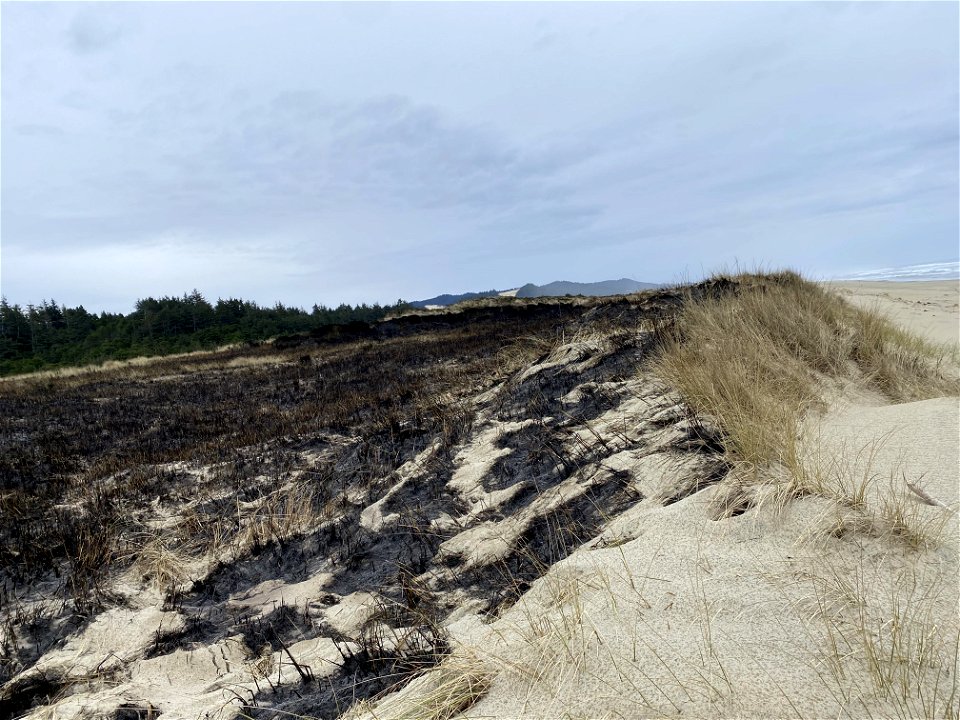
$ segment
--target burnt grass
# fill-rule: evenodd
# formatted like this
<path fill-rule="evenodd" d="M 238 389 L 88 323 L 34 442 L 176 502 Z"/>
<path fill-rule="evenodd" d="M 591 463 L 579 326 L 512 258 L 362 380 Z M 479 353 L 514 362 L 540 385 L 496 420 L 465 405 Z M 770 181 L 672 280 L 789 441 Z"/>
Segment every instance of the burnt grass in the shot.
<path fill-rule="evenodd" d="M 344 645 L 342 667 L 335 677 L 313 680 L 305 669 L 303 690 L 271 687 L 250 700 L 249 712 L 261 718 L 270 714 L 261 701 L 289 713 L 309 709 L 314 717 L 334 716 L 359 697 L 370 697 L 431 667 L 447 649 L 440 623 L 449 610 L 438 598 L 445 583 L 427 589 L 415 579 L 433 564 L 444 535 L 425 531 L 434 517 L 463 511 L 447 489 L 457 444 L 468 438 L 474 413 L 470 404 L 477 395 L 506 381 L 495 415 L 503 420 L 558 417 L 551 426 L 531 424 L 511 439 L 519 450 L 493 469 L 487 490 L 504 487 L 533 474 L 551 486 L 603 456 L 603 447 L 566 456 L 557 438 L 618 404 L 602 383 L 629 377 L 653 350 L 657 333 L 637 334 L 640 323 L 668 323 L 687 297 L 730 290 L 715 281 L 679 291 L 667 290 L 611 299 L 559 299 L 482 303 L 459 312 L 413 315 L 373 324 L 351 323 L 264 344 L 69 375 L 14 378 L 0 382 L 0 622 L 21 627 L 19 600 L 41 585 L 62 602 L 65 627 L 76 628 L 104 608 L 121 602 L 108 591 L 110 574 L 130 566 L 134 538 L 144 534 L 150 506 L 175 507 L 217 488 L 230 490 L 226 507 L 262 497 L 296 473 L 311 485 L 313 508 L 318 514 L 335 505 L 339 519 L 290 537 L 257 539 L 243 558 L 217 569 L 185 591 L 168 594 L 167 604 L 189 617 L 185 632 L 157 637 L 148 658 L 240 632 L 253 650 L 265 645 L 277 649 L 325 632 L 302 608 L 283 608 L 262 619 L 227 621 L 217 602 L 262 580 L 262 566 L 275 568 L 275 576 L 297 582 L 328 560 L 336 568 L 330 590 L 340 595 L 376 587 L 392 604 L 392 626 L 410 625 L 422 636 L 415 653 L 397 654 L 371 638 L 360 638 L 358 647 Z M 508 606 L 544 571 L 602 529 L 605 512 L 615 513 L 640 499 L 615 475 L 571 504 L 535 521 L 508 559 L 463 576 L 493 614 Z M 514 383 L 515 374 L 562 341 L 586 330 L 614 338 L 619 346 L 581 379 L 547 369 L 528 383 Z M 385 512 L 400 512 L 401 522 L 382 535 L 369 534 L 358 525 L 362 505 L 351 505 L 347 489 L 362 486 L 376 496 L 388 490 L 395 470 L 435 443 L 439 445 L 419 483 L 390 497 Z M 196 504 L 196 539 L 200 545 L 216 533 L 236 534 L 242 528 L 212 497 Z M 40 652 L 0 646 L 0 685 L 35 660 Z M 690 437 L 691 450 L 713 453 L 723 448 L 716 437 Z M 558 397 L 587 380 L 578 406 L 561 408 Z M 516 510 L 529 504 L 540 487 L 515 496 Z M 26 706 L 8 693 L 2 695 L 18 710 Z"/>

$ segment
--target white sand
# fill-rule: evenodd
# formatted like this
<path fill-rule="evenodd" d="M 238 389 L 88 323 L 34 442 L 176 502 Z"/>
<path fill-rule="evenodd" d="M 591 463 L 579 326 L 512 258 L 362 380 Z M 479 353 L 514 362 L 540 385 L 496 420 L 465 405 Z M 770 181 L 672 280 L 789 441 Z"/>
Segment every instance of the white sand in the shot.
<path fill-rule="evenodd" d="M 646 500 L 615 524 L 634 527 L 639 536 L 618 547 L 579 551 L 555 567 L 513 608 L 491 626 L 464 625 L 463 642 L 498 672 L 490 692 L 463 717 L 765 717 L 890 716 L 897 703 L 871 678 L 871 642 L 899 659 L 890 666 L 891 677 L 909 682 L 910 672 L 935 673 L 937 668 L 925 668 L 916 642 L 923 636 L 948 658 L 958 631 L 958 515 L 920 503 L 906 488 L 899 474 L 903 469 L 932 495 L 958 505 L 958 403 L 953 397 L 895 406 L 849 408 L 823 421 L 833 449 L 851 453 L 851 470 L 874 479 L 866 513 L 880 516 L 878 530 L 837 538 L 830 534 L 838 518 L 856 519 L 860 515 L 817 496 L 791 502 L 781 514 L 770 506 L 720 521 L 709 520 L 709 501 L 722 489 L 713 488 L 666 507 Z M 902 507 L 910 523 L 930 534 L 930 545 L 915 550 L 883 524 L 886 507 Z M 902 623 L 912 635 L 909 641 L 888 634 L 892 623 Z M 829 670 L 836 658 L 830 635 L 838 644 L 843 674 Z M 867 618 L 867 636 L 856 630 L 860 612 Z M 903 701 L 914 714 L 921 707 L 915 697 Z"/>

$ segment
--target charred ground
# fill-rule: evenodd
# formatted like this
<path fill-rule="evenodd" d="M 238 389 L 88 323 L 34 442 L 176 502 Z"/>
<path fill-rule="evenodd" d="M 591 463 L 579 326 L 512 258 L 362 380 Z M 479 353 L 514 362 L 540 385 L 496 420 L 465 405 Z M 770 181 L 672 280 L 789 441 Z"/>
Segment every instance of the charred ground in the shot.
<path fill-rule="evenodd" d="M 8 379 L 0 388 L 0 717 L 15 717 L 35 706 L 132 682 L 138 663 L 153 663 L 201 648 L 239 646 L 247 682 L 233 678 L 222 702 L 260 717 L 279 711 L 335 718 L 352 703 L 408 680 L 438 661 L 448 648 L 443 624 L 465 608 L 496 616 L 553 564 L 595 536 L 607 521 L 643 497 L 629 472 L 608 458 L 656 456 L 675 469 L 676 483 L 664 485 L 662 501 L 670 503 L 723 477 L 722 440 L 693 416 L 670 390 L 643 369 L 663 331 L 687 299 L 737 291 L 728 280 L 619 298 L 480 302 L 454 312 L 411 315 L 374 324 L 335 326 L 267 344 L 76 373 Z M 99 618 L 147 610 L 170 617 L 116 661 L 66 669 L 43 658 L 94 632 Z M 148 716 L 162 711 L 137 690 L 107 702 L 115 717 Z M 290 649 L 320 639 L 333 644 L 332 660 L 315 661 Z M 251 602 L 271 588 L 308 586 L 264 603 Z M 476 552 L 495 533 L 502 548 Z M 495 458 L 476 474 L 469 467 L 481 457 Z"/>

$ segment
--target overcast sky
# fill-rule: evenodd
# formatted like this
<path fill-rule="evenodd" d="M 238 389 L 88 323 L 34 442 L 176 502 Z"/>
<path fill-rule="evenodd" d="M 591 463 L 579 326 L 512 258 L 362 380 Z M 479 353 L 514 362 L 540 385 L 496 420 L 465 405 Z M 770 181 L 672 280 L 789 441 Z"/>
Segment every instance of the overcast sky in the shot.
<path fill-rule="evenodd" d="M 13 303 L 53 298 L 66 305 L 129 312 L 138 297 L 179 294 L 197 288 L 212 300 L 229 296 L 299 305 L 388 301 L 557 280 L 593 281 L 627 276 L 642 281 L 674 281 L 728 264 L 792 266 L 817 276 L 958 258 L 958 3 L 523 4 L 145 3 L 3 3 L 2 7 L 2 292 Z"/>

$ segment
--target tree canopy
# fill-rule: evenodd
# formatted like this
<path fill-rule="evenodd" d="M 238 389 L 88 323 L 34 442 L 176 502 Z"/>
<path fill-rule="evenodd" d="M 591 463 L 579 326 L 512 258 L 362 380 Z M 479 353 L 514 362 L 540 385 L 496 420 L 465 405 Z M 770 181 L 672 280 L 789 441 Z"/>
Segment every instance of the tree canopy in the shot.
<path fill-rule="evenodd" d="M 52 299 L 24 307 L 9 304 L 5 298 L 0 299 L 0 376 L 41 369 L 207 349 L 230 343 L 259 341 L 281 335 L 308 331 L 326 325 L 357 321 L 374 322 L 402 305 L 402 300 L 393 305 L 339 305 L 336 309 L 315 304 L 310 312 L 278 303 L 270 308 L 237 298 L 219 299 L 212 305 L 197 289 L 181 297 L 165 296 L 158 299 L 150 297 L 138 300 L 132 313 L 126 315 L 109 313 L 91 314 L 82 306 L 67 308 Z"/>

